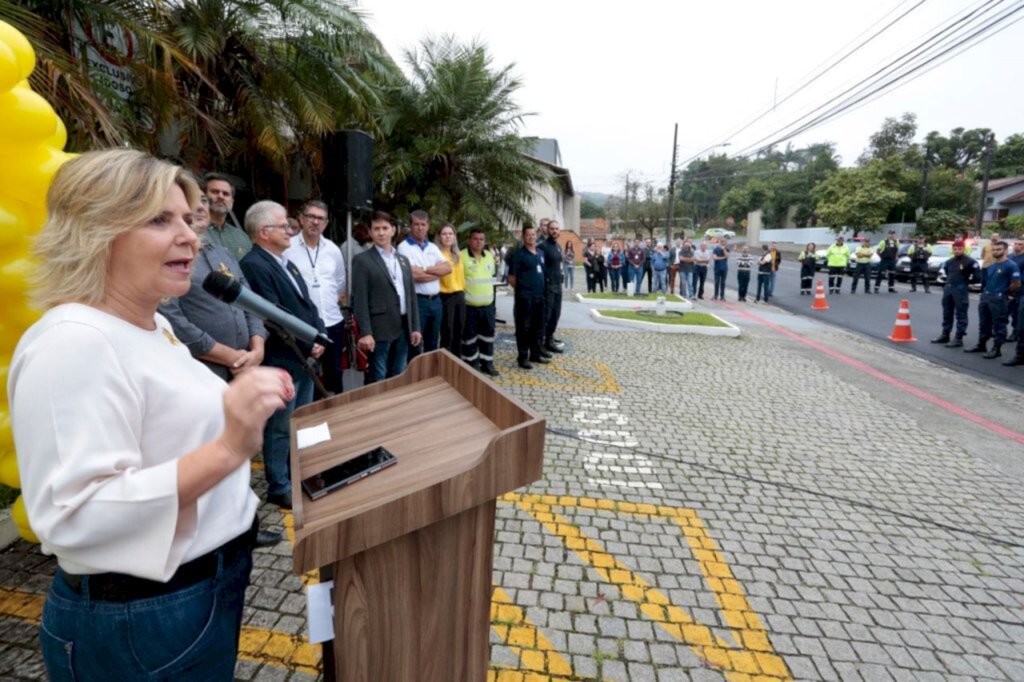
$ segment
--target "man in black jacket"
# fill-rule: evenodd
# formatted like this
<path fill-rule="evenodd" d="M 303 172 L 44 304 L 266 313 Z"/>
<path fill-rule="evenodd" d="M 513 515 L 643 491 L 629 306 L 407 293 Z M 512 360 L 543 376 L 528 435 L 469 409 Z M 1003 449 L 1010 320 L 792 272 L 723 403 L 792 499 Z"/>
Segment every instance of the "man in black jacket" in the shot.
<path fill-rule="evenodd" d="M 537 249 L 544 253 L 543 270 L 545 286 L 544 297 L 544 322 L 541 341 L 543 349 L 549 353 L 559 353 L 563 352 L 561 343 L 554 336 L 560 317 L 562 298 L 563 264 L 563 253 L 558 241 L 560 226 L 557 220 L 548 220 L 546 228 L 546 239 L 542 233 Z"/>
<path fill-rule="evenodd" d="M 253 243 L 253 248 L 240 262 L 241 269 L 253 291 L 267 300 L 284 308 L 290 313 L 326 334 L 326 330 L 298 269 L 282 255 L 291 244 L 286 208 L 272 201 L 261 201 L 252 205 L 245 214 L 245 229 Z M 295 394 L 286 407 L 275 412 L 267 422 L 264 432 L 263 454 L 268 485 L 267 501 L 290 510 L 292 494 L 289 463 L 290 443 L 289 422 L 293 410 L 312 401 L 314 383 L 303 367 L 303 360 L 276 334 L 271 334 L 265 345 L 264 365 L 281 368 L 290 374 L 295 387 Z M 296 341 L 300 350 L 314 358 L 319 358 L 324 351 L 324 346 Z"/>
<path fill-rule="evenodd" d="M 361 336 L 358 340 L 359 349 L 370 355 L 365 383 L 371 383 L 400 374 L 406 367 L 409 348 L 421 344 L 420 322 L 411 266 L 407 258 L 394 249 L 392 242 L 395 232 L 394 221 L 388 213 L 378 210 L 372 215 L 370 231 L 373 247 L 355 257 L 352 263 L 352 292 L 353 310 Z"/>

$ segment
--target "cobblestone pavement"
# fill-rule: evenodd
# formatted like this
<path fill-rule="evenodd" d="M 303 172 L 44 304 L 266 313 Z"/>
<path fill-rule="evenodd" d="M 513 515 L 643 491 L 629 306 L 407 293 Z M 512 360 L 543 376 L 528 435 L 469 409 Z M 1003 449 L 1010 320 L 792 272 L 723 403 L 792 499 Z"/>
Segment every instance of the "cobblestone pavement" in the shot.
<path fill-rule="evenodd" d="M 892 386 L 857 372 L 731 307 L 708 305 L 745 328 L 739 339 L 566 329 L 567 353 L 529 373 L 514 369 L 514 342 L 509 329 L 502 329 L 497 345 L 500 386 L 548 418 L 545 477 L 535 485 L 505 496 L 498 506 L 492 615 L 492 680 L 593 679 L 624 681 L 787 679 L 1024 680 L 1024 550 L 998 541 L 1024 542 L 1024 494 L 1019 476 L 992 462 L 983 429 L 913 396 L 897 401 Z M 319 674 L 319 650 L 303 642 L 305 577 L 292 576 L 287 542 L 257 554 L 236 676 L 242 679 L 307 679 Z M 20 542 L 0 556 L 0 675 L 28 679 L 43 675 L 35 637 L 41 603 L 54 563 Z M 1020 415 L 1021 393 L 965 380 L 955 388 L 956 405 L 988 412 L 983 400 Z M 872 356 L 887 364 L 898 353 L 833 330 L 800 331 L 835 352 Z M 890 366 L 907 381 L 928 376 L 904 359 Z M 265 508 L 265 523 L 289 530 L 291 519 Z M 581 312 L 566 300 L 567 318 Z M 759 316 L 778 314 L 761 306 Z"/>

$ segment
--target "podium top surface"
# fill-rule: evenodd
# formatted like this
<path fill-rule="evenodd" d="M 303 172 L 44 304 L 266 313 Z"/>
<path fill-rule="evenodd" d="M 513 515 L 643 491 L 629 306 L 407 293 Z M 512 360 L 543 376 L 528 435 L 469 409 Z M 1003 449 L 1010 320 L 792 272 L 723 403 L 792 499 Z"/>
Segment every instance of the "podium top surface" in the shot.
<path fill-rule="evenodd" d="M 302 495 L 302 528 L 312 531 L 321 525 L 357 516 L 367 510 L 444 480 L 470 467 L 475 459 L 479 458 L 492 438 L 500 432 L 499 427 L 443 379 L 435 376 L 355 402 L 341 409 L 301 416 L 294 419 L 294 429 L 301 429 L 327 422 L 332 439 L 301 450 L 301 474 L 303 478 L 317 474 L 338 463 L 382 445 L 396 456 L 397 462 L 392 466 L 314 501 L 309 499 L 296 482 L 295 495 Z"/>

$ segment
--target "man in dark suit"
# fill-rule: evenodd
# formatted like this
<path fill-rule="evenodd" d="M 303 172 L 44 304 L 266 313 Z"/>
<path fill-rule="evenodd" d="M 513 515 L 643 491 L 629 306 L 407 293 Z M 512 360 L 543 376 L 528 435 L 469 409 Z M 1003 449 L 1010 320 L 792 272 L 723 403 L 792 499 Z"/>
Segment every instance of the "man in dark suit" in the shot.
<path fill-rule="evenodd" d="M 358 348 L 371 355 L 366 377 L 366 384 L 395 376 L 405 370 L 409 348 L 421 343 L 420 323 L 411 267 L 407 258 L 397 253 L 392 244 L 395 229 L 393 220 L 387 212 L 377 211 L 372 215 L 370 233 L 373 247 L 355 257 L 352 262 L 352 303 L 357 325 L 362 335 L 358 341 Z"/>
<path fill-rule="evenodd" d="M 325 328 L 298 269 L 282 255 L 291 243 L 286 208 L 272 201 L 261 201 L 252 205 L 246 213 L 244 221 L 246 230 L 253 243 L 253 248 L 240 262 L 241 269 L 254 292 L 325 333 Z M 290 510 L 292 493 L 289 464 L 290 439 L 289 420 L 294 409 L 312 401 L 314 384 L 303 367 L 302 361 L 284 341 L 272 333 L 265 344 L 264 365 L 281 368 L 290 374 L 296 391 L 286 407 L 276 412 L 268 421 L 264 431 L 263 454 L 268 485 L 267 502 Z M 318 359 L 325 349 L 319 344 L 309 345 L 297 340 L 300 350 Z"/>

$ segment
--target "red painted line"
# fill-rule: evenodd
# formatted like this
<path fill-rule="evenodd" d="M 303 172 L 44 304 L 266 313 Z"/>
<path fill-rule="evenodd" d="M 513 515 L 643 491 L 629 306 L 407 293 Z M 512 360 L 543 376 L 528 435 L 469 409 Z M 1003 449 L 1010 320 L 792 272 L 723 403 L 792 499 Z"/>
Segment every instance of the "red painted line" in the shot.
<path fill-rule="evenodd" d="M 858 369 L 907 393 L 915 396 L 962 418 L 972 422 L 1009 439 L 1024 444 L 1024 434 L 1012 430 L 993 422 L 948 401 L 895 378 L 869 365 L 828 347 L 805 338 L 796 333 L 735 305 L 729 303 L 719 302 L 724 306 L 764 325 L 784 335 L 838 360 Z"/>

